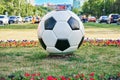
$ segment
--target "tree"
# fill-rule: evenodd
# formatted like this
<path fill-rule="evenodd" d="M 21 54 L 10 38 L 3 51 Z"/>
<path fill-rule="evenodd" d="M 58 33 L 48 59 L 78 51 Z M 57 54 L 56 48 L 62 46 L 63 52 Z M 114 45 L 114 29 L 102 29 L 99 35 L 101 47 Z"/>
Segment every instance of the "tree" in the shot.
<path fill-rule="evenodd" d="M 120 0 L 116 0 L 113 5 L 114 10 L 113 8 L 113 10 L 115 13 L 119 13 L 120 15 Z"/>
<path fill-rule="evenodd" d="M 72 10 L 75 14 L 80 15 L 80 9 L 76 8 L 75 8 Z"/>
<path fill-rule="evenodd" d="M 99 16 L 103 15 L 107 15 L 111 13 L 120 13 L 120 0 L 88 0 L 87 3 L 86 1 L 82 7 L 82 10 L 84 14 L 92 15 L 96 16 L 100 17 Z"/>
<path fill-rule="evenodd" d="M 4 5 L 0 4 L 0 14 L 3 14 L 5 9 Z"/>

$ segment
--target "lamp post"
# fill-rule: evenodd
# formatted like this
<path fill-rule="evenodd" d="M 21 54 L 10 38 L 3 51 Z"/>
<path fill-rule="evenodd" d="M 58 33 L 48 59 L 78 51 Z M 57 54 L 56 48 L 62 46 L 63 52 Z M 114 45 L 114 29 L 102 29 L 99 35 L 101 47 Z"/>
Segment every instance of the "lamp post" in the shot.
<path fill-rule="evenodd" d="M 104 6 L 103 11 L 103 15 L 105 15 L 106 11 L 105 13 L 106 8 L 105 10 L 106 5 L 106 1 L 104 0 Z"/>
<path fill-rule="evenodd" d="M 21 7 L 20 4 L 21 6 L 21 1 L 19 0 L 19 15 L 20 17 Z"/>

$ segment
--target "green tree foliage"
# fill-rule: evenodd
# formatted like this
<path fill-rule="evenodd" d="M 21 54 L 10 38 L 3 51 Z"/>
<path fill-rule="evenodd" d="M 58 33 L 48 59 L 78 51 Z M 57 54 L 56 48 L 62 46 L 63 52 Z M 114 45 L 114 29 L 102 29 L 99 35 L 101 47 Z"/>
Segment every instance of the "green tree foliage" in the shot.
<path fill-rule="evenodd" d="M 5 9 L 4 5 L 0 4 L 0 14 L 2 14 L 3 13 Z"/>
<path fill-rule="evenodd" d="M 9 16 L 12 15 L 16 15 L 27 16 L 31 16 L 36 15 L 41 16 L 45 15 L 48 11 L 51 11 L 51 9 L 43 7 L 37 6 L 33 6 L 30 4 L 26 2 L 28 1 L 24 0 L 0 0 L 0 14 L 5 14 L 7 11 Z"/>
<path fill-rule="evenodd" d="M 38 5 L 36 11 L 35 9 L 35 14 L 38 15 L 39 13 L 39 16 L 44 16 L 50 9 L 45 7 L 39 6 Z"/>
<path fill-rule="evenodd" d="M 86 1 L 82 7 L 82 10 L 84 14 L 98 16 L 103 15 L 107 15 L 111 13 L 120 13 L 120 0 L 88 0 L 87 3 Z"/>
<path fill-rule="evenodd" d="M 113 10 L 116 14 L 117 13 L 119 12 L 120 14 L 120 0 L 116 0 L 113 5 Z"/>
<path fill-rule="evenodd" d="M 75 14 L 80 15 L 80 9 L 76 8 L 75 8 L 72 10 Z"/>

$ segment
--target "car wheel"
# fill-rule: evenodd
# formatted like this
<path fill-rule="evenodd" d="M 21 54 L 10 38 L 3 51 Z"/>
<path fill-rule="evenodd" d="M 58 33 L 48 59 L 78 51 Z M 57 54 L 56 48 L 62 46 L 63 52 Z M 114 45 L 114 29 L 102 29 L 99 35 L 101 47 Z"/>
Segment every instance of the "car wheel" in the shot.
<path fill-rule="evenodd" d="M 9 21 L 9 24 L 12 24 L 13 22 L 14 21 Z"/>
<path fill-rule="evenodd" d="M 117 25 L 120 25 L 120 22 L 117 22 Z"/>
<path fill-rule="evenodd" d="M 108 24 L 110 24 L 110 21 L 108 21 Z"/>

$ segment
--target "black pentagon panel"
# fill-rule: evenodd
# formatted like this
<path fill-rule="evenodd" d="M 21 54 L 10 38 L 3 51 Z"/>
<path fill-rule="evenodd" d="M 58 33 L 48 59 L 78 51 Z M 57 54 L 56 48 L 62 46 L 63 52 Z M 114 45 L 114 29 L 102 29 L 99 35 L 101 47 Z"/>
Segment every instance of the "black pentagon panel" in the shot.
<path fill-rule="evenodd" d="M 63 51 L 68 48 L 70 47 L 70 45 L 67 39 L 58 39 L 55 45 L 56 48 L 62 51 Z"/>
<path fill-rule="evenodd" d="M 84 39 L 84 36 L 83 36 L 78 46 L 78 48 L 81 46 Z"/>
<path fill-rule="evenodd" d="M 45 26 L 45 30 L 53 30 L 54 27 L 56 23 L 56 20 L 52 17 L 51 17 L 47 19 L 44 24 Z"/>
<path fill-rule="evenodd" d="M 42 39 L 40 37 L 39 41 L 44 49 L 46 50 L 46 46 Z"/>
<path fill-rule="evenodd" d="M 75 18 L 71 17 L 70 18 L 68 21 L 68 25 L 69 24 L 72 30 L 79 30 L 80 25 L 79 24 L 79 23 Z"/>

